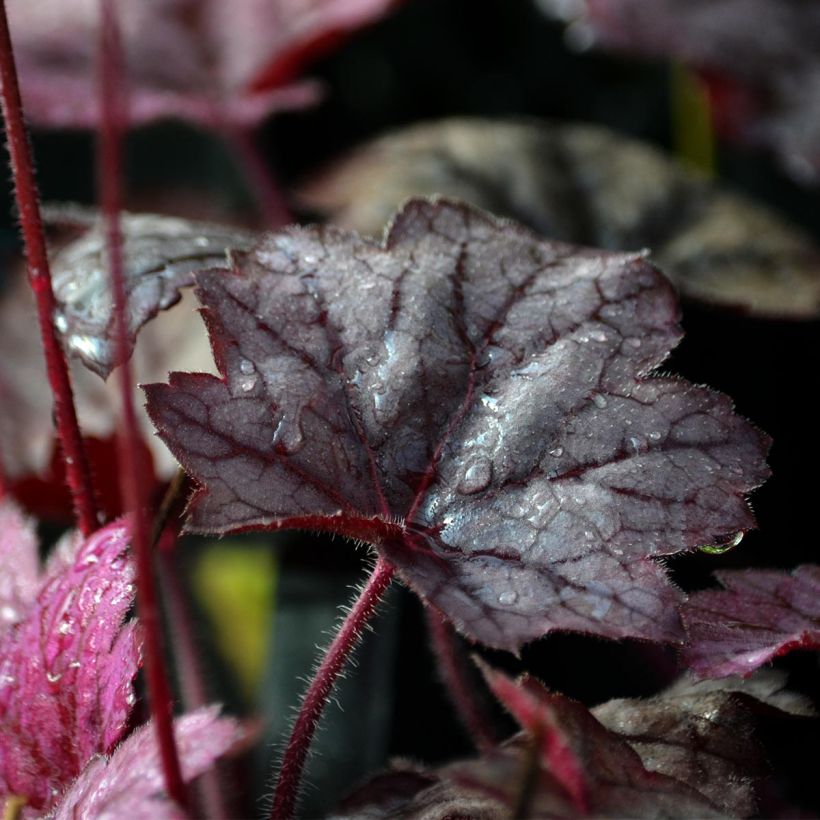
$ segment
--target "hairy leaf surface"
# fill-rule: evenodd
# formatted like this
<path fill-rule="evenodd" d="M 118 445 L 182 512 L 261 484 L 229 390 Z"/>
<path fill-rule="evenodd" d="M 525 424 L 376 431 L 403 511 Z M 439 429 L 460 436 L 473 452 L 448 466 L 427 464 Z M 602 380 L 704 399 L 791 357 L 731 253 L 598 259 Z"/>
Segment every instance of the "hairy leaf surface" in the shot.
<path fill-rule="evenodd" d="M 680 634 L 674 605 L 680 598 L 653 557 L 688 549 L 754 525 L 743 494 L 764 479 L 767 438 L 733 414 L 726 397 L 677 379 L 646 376 L 678 341 L 677 309 L 670 285 L 639 255 L 600 253 L 542 240 L 521 227 L 457 204 L 417 200 L 399 213 L 383 246 L 337 229 L 293 229 L 269 237 L 248 254 L 238 254 L 236 272 L 200 274 L 198 287 L 221 376 L 173 373 L 170 385 L 148 385 L 148 409 L 164 441 L 201 485 L 190 507 L 189 529 L 219 533 L 254 528 L 315 527 L 370 541 L 394 564 L 405 581 L 473 639 L 510 650 L 555 628 L 673 640 Z"/>
<path fill-rule="evenodd" d="M 384 15 L 396 0 L 233 0 L 229 4 L 218 0 L 145 0 L 118 3 L 129 82 L 129 113 L 133 125 L 168 118 L 182 118 L 216 128 L 253 126 L 271 112 L 304 107 L 317 101 L 318 89 L 314 83 L 293 81 L 305 63 L 335 45 L 348 34 Z M 95 127 L 99 121 L 98 96 L 95 92 L 99 5 L 95 0 L 10 0 L 9 15 L 26 112 L 35 124 L 50 127 Z"/>
<path fill-rule="evenodd" d="M 187 815 L 167 798 L 154 725 L 148 723 L 133 733 L 108 757 L 98 756 L 83 772 L 67 792 L 52 816 L 57 820 L 72 820 L 78 817 L 92 817 L 98 820 L 183 820 Z M 207 707 L 174 720 L 174 729 L 183 780 L 188 782 L 212 767 L 216 760 L 230 750 L 241 738 L 236 721 L 218 717 L 219 707 Z"/>
<path fill-rule="evenodd" d="M 773 570 L 726 570 L 714 574 L 725 589 L 702 591 L 694 594 L 680 611 L 689 639 L 685 652 L 685 658 L 695 673 L 702 677 L 724 677 L 730 675 L 747 675 L 774 658 L 795 649 L 820 649 L 820 566 L 802 565 L 790 573 Z"/>
<path fill-rule="evenodd" d="M 799 179 L 816 182 L 820 171 L 820 95 L 820 7 L 802 0 L 654 0 L 651 4 L 637 0 L 583 0 L 569 5 L 561 0 L 539 0 L 547 11 L 578 18 L 574 24 L 585 29 L 579 40 L 615 50 L 662 58 L 677 57 L 700 69 L 707 70 L 715 101 L 714 114 L 726 134 L 773 147 L 789 170 Z"/>
<path fill-rule="evenodd" d="M 234 228 L 150 214 L 123 214 L 122 219 L 125 288 L 128 302 L 129 341 L 132 349 L 139 329 L 159 312 L 177 303 L 180 298 L 180 289 L 193 284 L 193 272 L 199 269 L 227 265 L 227 252 L 232 249 L 249 249 L 254 243 L 254 234 Z M 106 259 L 104 225 L 96 219 L 83 236 L 60 249 L 52 261 L 53 288 L 60 311 L 55 321 L 67 351 L 81 359 L 90 368 L 105 379 L 118 363 L 111 295 Z"/>
<path fill-rule="evenodd" d="M 122 623 L 134 600 L 133 567 L 127 552 L 127 525 L 115 522 L 84 541 L 76 536 L 65 541 L 55 552 L 39 581 L 36 597 L 18 596 L 19 611 L 0 639 L 0 795 L 22 795 L 34 809 L 48 809 L 58 794 L 74 779 L 93 756 L 110 751 L 124 734 L 134 700 L 133 683 L 140 661 L 140 642 L 135 622 Z M 1 568 L 4 573 L 30 564 L 32 559 L 22 557 Z M 30 535 L 20 540 L 20 550 L 32 549 L 33 541 Z M 5 507 L 1 518 L 17 515 Z"/>

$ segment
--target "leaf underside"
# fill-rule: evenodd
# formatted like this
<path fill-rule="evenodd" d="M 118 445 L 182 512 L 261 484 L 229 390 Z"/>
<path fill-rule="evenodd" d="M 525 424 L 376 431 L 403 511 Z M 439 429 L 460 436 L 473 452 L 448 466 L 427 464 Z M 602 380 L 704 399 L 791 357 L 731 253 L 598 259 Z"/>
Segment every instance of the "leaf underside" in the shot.
<path fill-rule="evenodd" d="M 705 544 L 754 525 L 744 494 L 766 478 L 767 437 L 733 414 L 727 397 L 671 377 L 648 376 L 680 338 L 674 294 L 664 278 L 639 255 L 602 253 L 543 240 L 525 229 L 454 202 L 415 200 L 397 216 L 383 245 L 331 228 L 291 229 L 267 238 L 248 254 L 237 254 L 233 273 L 205 272 L 196 281 L 221 377 L 173 373 L 169 385 L 147 385 L 148 410 L 163 440 L 201 486 L 189 507 L 189 529 L 217 533 L 260 528 L 305 527 L 330 530 L 372 542 L 396 567 L 402 578 L 472 639 L 510 650 L 555 628 L 670 641 L 680 635 L 675 608 L 679 596 L 654 558 Z"/>

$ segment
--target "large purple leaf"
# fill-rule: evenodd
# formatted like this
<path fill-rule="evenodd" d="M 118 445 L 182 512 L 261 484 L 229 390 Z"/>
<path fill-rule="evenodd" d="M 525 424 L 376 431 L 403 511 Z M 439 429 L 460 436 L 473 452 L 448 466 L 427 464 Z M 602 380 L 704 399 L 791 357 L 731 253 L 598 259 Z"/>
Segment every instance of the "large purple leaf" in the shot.
<path fill-rule="evenodd" d="M 685 659 L 696 674 L 702 677 L 723 677 L 731 675 L 749 675 L 757 668 L 778 656 L 795 649 L 820 649 L 820 566 L 802 565 L 790 574 L 775 570 L 726 570 L 714 574 L 725 589 L 699 591 L 682 607 L 681 614 L 689 639 L 685 652 Z"/>
<path fill-rule="evenodd" d="M 801 179 L 816 181 L 820 168 L 820 105 L 817 100 L 820 83 L 820 7 L 804 0 L 652 0 L 580 0 L 569 5 L 563 0 L 538 0 L 547 11 L 579 18 L 585 31 L 579 39 L 611 49 L 656 57 L 675 57 L 718 75 L 721 106 L 715 108 L 716 117 L 725 119 L 730 135 L 774 147 L 788 169 Z M 744 94 L 731 90 L 732 84 L 746 89 Z"/>
<path fill-rule="evenodd" d="M 151 214 L 124 214 L 122 218 L 125 287 L 128 300 L 129 341 L 132 349 L 139 329 L 160 311 L 170 307 L 180 300 L 180 289 L 193 284 L 193 272 L 199 269 L 227 265 L 227 252 L 232 249 L 249 249 L 255 242 L 254 234 L 234 228 Z M 110 288 L 105 259 L 105 237 L 102 222 L 95 220 L 81 237 L 60 248 L 52 260 L 53 287 L 59 308 L 55 321 L 67 351 L 81 359 L 90 369 L 106 379 L 118 362 Z"/>
<path fill-rule="evenodd" d="M 188 816 L 164 795 L 165 784 L 154 726 L 150 723 L 141 727 L 127 738 L 109 757 L 98 757 L 86 768 L 64 796 L 52 816 L 56 820 L 72 820 L 79 817 L 101 820 L 184 820 Z M 218 717 L 219 707 L 208 707 L 175 719 L 174 729 L 183 780 L 188 782 L 212 767 L 216 760 L 227 752 L 241 740 L 241 734 L 237 723 L 231 719 Z"/>
<path fill-rule="evenodd" d="M 129 113 L 133 125 L 165 118 L 186 119 L 214 127 L 253 126 L 271 112 L 304 107 L 317 101 L 318 89 L 314 83 L 292 81 L 303 65 L 319 53 L 337 44 L 345 35 L 381 17 L 396 0 L 234 0 L 229 4 L 218 0 L 145 0 L 118 3 L 129 82 Z M 51 127 L 95 127 L 99 121 L 98 95 L 94 94 L 99 4 L 94 0 L 9 0 L 9 16 L 27 114 L 35 124 Z"/>
<path fill-rule="evenodd" d="M 39 583 L 38 593 L 0 638 L 0 795 L 21 795 L 34 809 L 47 809 L 94 755 L 110 751 L 123 735 L 134 701 L 133 683 L 140 661 L 140 642 L 135 622 L 122 624 L 134 598 L 133 566 L 127 554 L 128 529 L 123 523 L 107 526 L 86 540 L 76 537 L 65 542 L 56 552 Z M 19 546 L 27 549 L 25 537 Z"/>
<path fill-rule="evenodd" d="M 652 258 L 684 297 L 760 315 L 801 319 L 817 317 L 820 312 L 820 251 L 812 239 L 762 204 L 728 190 L 692 171 L 651 146 L 595 126 L 566 123 L 452 118 L 400 128 L 360 146 L 304 185 L 299 195 L 304 204 L 337 225 L 378 237 L 392 212 L 409 197 L 436 194 L 458 198 L 502 216 L 517 219 L 548 238 L 614 250 L 651 249 Z"/>
<path fill-rule="evenodd" d="M 512 650 L 554 628 L 582 630 L 613 637 L 678 638 L 677 593 L 654 557 L 697 547 L 754 525 L 743 494 L 766 478 L 767 437 L 733 414 L 728 398 L 680 380 L 646 375 L 678 340 L 677 309 L 671 287 L 640 255 L 600 253 L 543 240 L 526 230 L 456 203 L 416 200 L 399 213 L 383 245 L 334 229 L 288 229 L 238 257 L 236 272 L 199 275 L 199 291 L 222 379 L 200 374 L 172 374 L 170 385 L 147 385 L 148 408 L 160 435 L 201 486 L 189 508 L 189 529 L 221 533 L 252 528 L 317 527 L 371 541 L 395 565 L 403 579 L 472 639 Z"/>

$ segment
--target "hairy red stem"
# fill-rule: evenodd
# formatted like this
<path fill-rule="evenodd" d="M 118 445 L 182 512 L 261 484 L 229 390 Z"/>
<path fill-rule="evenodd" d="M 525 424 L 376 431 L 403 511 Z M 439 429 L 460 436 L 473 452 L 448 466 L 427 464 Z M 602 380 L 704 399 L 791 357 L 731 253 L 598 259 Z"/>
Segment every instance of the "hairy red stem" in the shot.
<path fill-rule="evenodd" d="M 98 526 L 97 508 L 88 460 L 78 422 L 67 362 L 53 323 L 56 308 L 30 148 L 24 117 L 4 0 L 0 0 L 0 97 L 5 124 L 7 145 L 10 156 L 17 205 L 24 243 L 29 281 L 35 296 L 48 378 L 53 396 L 57 429 L 65 464 L 66 479 L 72 498 L 78 527 L 84 535 L 90 535 Z"/>
<path fill-rule="evenodd" d="M 493 727 L 493 723 L 481 694 L 477 694 L 476 688 L 483 686 L 461 644 L 460 639 L 449 622 L 435 609 L 427 606 L 426 615 L 432 648 L 437 660 L 439 672 L 458 715 L 479 750 L 484 751 L 495 747 L 501 739 Z"/>
<path fill-rule="evenodd" d="M 292 729 L 277 783 L 270 817 L 274 820 L 289 820 L 294 814 L 302 773 L 312 739 L 335 682 L 389 586 L 394 574 L 394 567 L 383 558 L 379 558 L 365 585 L 326 652 L 310 684 Z"/>
<path fill-rule="evenodd" d="M 122 137 L 126 121 L 124 107 L 124 69 L 115 0 L 101 0 L 100 55 L 99 63 L 101 122 L 98 162 L 99 197 L 105 221 L 105 235 L 113 300 L 115 332 L 119 359 L 123 362 L 119 369 L 122 424 L 118 439 L 122 470 L 121 486 L 126 508 L 132 512 L 133 528 L 132 544 L 137 568 L 137 605 L 144 636 L 146 677 L 150 708 L 157 737 L 167 793 L 182 807 L 187 808 L 188 802 L 173 731 L 173 708 L 171 691 L 166 672 L 162 641 L 162 628 L 152 558 L 151 526 L 148 516 L 148 486 L 150 480 L 139 457 L 141 441 L 132 392 L 132 377 L 128 349 L 127 298 L 125 290 L 121 222 Z"/>
<path fill-rule="evenodd" d="M 293 219 L 286 201 L 270 167 L 259 148 L 256 135 L 248 130 L 226 127 L 226 139 L 232 148 L 235 157 L 241 167 L 246 182 L 250 187 L 267 229 L 271 230 L 292 223 Z"/>

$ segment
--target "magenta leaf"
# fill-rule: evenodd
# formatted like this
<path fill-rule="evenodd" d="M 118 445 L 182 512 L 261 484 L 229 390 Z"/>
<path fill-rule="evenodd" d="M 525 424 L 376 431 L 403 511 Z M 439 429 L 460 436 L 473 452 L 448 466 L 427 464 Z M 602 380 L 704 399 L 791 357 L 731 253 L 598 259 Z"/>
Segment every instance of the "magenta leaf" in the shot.
<path fill-rule="evenodd" d="M 799 179 L 815 181 L 820 170 L 820 105 L 817 98 L 820 87 L 820 7 L 802 0 L 654 0 L 651 4 L 638 0 L 581 0 L 570 5 L 560 0 L 540 0 L 545 9 L 563 16 L 569 8 L 571 17 L 580 12 L 575 24 L 586 29 L 580 39 L 618 51 L 663 58 L 675 57 L 709 73 L 716 99 L 715 114 L 727 135 L 775 148 L 787 168 Z"/>
<path fill-rule="evenodd" d="M 177 303 L 180 298 L 180 289 L 193 284 L 193 272 L 199 269 L 227 265 L 227 252 L 232 249 L 249 249 L 254 243 L 254 234 L 234 228 L 150 214 L 124 214 L 122 220 L 125 288 L 128 301 L 129 342 L 132 348 L 139 329 L 159 312 Z M 113 325 L 112 303 L 105 260 L 105 237 L 102 223 L 96 220 L 83 236 L 60 249 L 53 259 L 52 273 L 55 296 L 60 309 L 56 324 L 68 352 L 80 358 L 90 368 L 105 379 L 118 363 Z"/>
<path fill-rule="evenodd" d="M 237 257 L 235 273 L 202 273 L 197 283 L 222 379 L 200 374 L 172 373 L 170 385 L 147 385 L 148 410 L 162 438 L 201 486 L 189 507 L 189 529 L 220 533 L 257 528 L 306 527 L 325 529 L 372 542 L 414 590 L 435 605 L 465 634 L 488 645 L 514 650 L 554 628 L 664 640 L 680 636 L 674 605 L 681 597 L 652 558 L 699 546 L 754 525 L 743 494 L 766 478 L 767 437 L 733 414 L 727 397 L 676 379 L 647 376 L 680 338 L 675 300 L 669 284 L 640 255 L 602 253 L 542 240 L 527 230 L 459 204 L 416 200 L 396 217 L 384 246 L 332 228 L 287 229 Z"/>
<path fill-rule="evenodd" d="M 396 0 L 235 0 L 229 4 L 216 0 L 143 0 L 137 3 L 119 3 L 130 94 L 129 113 L 132 124 L 138 125 L 165 118 L 186 119 L 214 128 L 254 126 L 271 112 L 306 107 L 318 99 L 318 86 L 309 82 L 292 82 L 303 65 L 359 28 L 382 17 Z M 99 122 L 98 99 L 94 92 L 99 5 L 91 0 L 73 0 L 30 3 L 25 0 L 10 0 L 8 10 L 26 112 L 35 124 L 48 127 L 95 127 Z"/>
<path fill-rule="evenodd" d="M 795 649 L 820 649 L 820 566 L 802 565 L 790 573 L 774 570 L 727 570 L 715 573 L 724 590 L 705 590 L 694 594 L 681 609 L 681 616 L 689 638 L 683 657 L 699 677 L 723 677 L 731 675 L 747 675 L 774 658 Z"/>
<path fill-rule="evenodd" d="M 79 817 L 92 817 L 97 820 L 127 818 L 131 820 L 183 820 L 187 816 L 165 796 L 162 769 L 153 725 L 149 722 L 134 732 L 108 757 L 97 757 L 82 773 L 65 795 L 53 815 L 56 820 L 72 820 Z M 241 740 L 241 733 L 235 721 L 219 717 L 219 708 L 211 706 L 183 716 L 174 721 L 174 731 L 179 752 L 183 779 L 188 782 L 204 772 Z"/>
<path fill-rule="evenodd" d="M 40 574 L 38 552 L 38 542 L 34 522 L 26 518 L 18 507 L 9 500 L 1 500 L 0 505 L 0 640 L 2 640 L 11 627 L 23 619 L 35 599 L 40 586 Z"/>
<path fill-rule="evenodd" d="M 139 636 L 135 622 L 122 623 L 133 602 L 133 567 L 127 554 L 128 528 L 121 522 L 103 528 L 85 541 L 76 536 L 64 542 L 51 559 L 39 583 L 36 597 L 20 601 L 16 622 L 0 637 L 0 795 L 20 795 L 35 809 L 47 809 L 94 755 L 110 751 L 123 735 L 134 701 L 133 683 L 140 661 Z M 19 541 L 22 551 L 29 548 L 30 534 Z M 2 514 L 6 524 L 10 514 L 7 506 Z M 16 567 L 4 563 L 2 571 Z"/>

